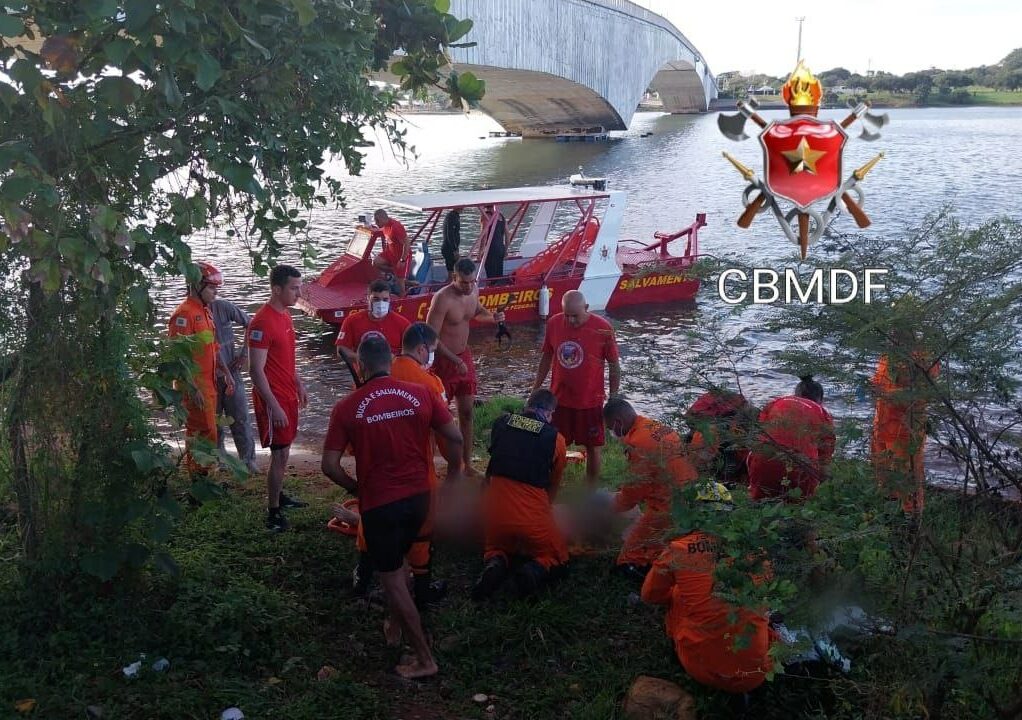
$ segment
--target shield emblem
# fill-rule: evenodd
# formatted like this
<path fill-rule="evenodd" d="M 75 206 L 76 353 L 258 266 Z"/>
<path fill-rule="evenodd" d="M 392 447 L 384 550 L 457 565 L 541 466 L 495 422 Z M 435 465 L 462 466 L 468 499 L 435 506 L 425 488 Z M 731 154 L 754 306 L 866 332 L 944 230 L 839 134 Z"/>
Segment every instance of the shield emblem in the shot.
<path fill-rule="evenodd" d="M 835 121 L 823 121 L 813 117 L 802 115 L 770 123 L 759 136 L 764 151 L 765 183 L 771 193 L 794 203 L 799 209 L 804 210 L 814 202 L 829 197 L 840 188 L 842 173 L 842 154 L 848 135 Z"/>

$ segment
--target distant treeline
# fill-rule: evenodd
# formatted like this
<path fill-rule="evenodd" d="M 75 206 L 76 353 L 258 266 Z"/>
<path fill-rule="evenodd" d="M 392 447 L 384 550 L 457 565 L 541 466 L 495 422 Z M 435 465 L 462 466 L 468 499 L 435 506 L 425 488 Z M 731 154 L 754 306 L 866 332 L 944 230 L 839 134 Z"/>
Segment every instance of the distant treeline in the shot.
<path fill-rule="evenodd" d="M 968 101 L 969 93 L 965 88 L 976 86 L 1008 91 L 1022 90 L 1022 48 L 1011 51 L 999 64 L 962 70 L 945 70 L 934 68 L 898 75 L 881 71 L 864 76 L 840 67 L 816 73 L 824 88 L 825 102 L 836 101 L 838 93 L 834 92 L 835 88 L 845 90 L 840 94 L 875 93 L 912 94 L 917 102 L 924 103 L 935 95 L 954 100 Z M 742 75 L 738 73 L 722 73 L 717 82 L 727 86 L 721 88 L 721 97 L 745 97 L 751 88 L 756 89 L 769 86 L 779 91 L 787 77 L 776 77 L 765 75 Z"/>

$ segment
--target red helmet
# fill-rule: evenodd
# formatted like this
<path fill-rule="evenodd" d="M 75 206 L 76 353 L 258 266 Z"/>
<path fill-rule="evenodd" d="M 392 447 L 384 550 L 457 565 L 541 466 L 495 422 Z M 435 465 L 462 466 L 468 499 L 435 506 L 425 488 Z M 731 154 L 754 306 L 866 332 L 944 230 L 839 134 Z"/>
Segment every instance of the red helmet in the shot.
<path fill-rule="evenodd" d="M 208 284 L 217 287 L 221 287 L 224 281 L 221 271 L 215 266 L 210 263 L 203 261 L 199 261 L 195 264 L 200 268 L 201 276 L 200 285 Z"/>

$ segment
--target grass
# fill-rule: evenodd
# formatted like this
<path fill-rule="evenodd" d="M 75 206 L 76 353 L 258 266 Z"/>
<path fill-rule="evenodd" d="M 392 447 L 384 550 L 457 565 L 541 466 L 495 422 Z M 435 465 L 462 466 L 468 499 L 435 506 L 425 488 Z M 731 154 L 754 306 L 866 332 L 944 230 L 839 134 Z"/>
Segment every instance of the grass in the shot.
<path fill-rule="evenodd" d="M 399 655 L 383 645 L 381 609 L 346 597 L 355 556 L 353 540 L 323 531 L 329 505 L 341 497 L 340 490 L 323 490 L 322 479 L 290 477 L 286 483 L 313 504 L 292 514 L 293 530 L 278 537 L 265 534 L 258 482 L 186 512 L 168 548 L 181 568 L 177 577 L 153 573 L 122 579 L 110 588 L 79 578 L 28 589 L 11 562 L 0 565 L 0 679 L 0 717 L 7 717 L 19 699 L 35 699 L 34 718 L 83 718 L 86 706 L 100 706 L 103 718 L 208 719 L 235 705 L 249 718 L 453 720 L 467 718 L 603 720 L 622 717 L 622 699 L 637 675 L 659 676 L 681 684 L 696 697 L 701 717 L 736 717 L 735 699 L 692 683 L 683 672 L 663 631 L 662 610 L 636 603 L 636 586 L 611 573 L 616 548 L 573 559 L 570 576 L 532 603 L 502 597 L 478 607 L 467 596 L 482 564 L 478 548 L 438 547 L 434 574 L 450 581 L 450 596 L 426 618 L 442 673 L 422 683 L 403 681 L 392 672 Z M 826 681 L 778 679 L 754 694 L 747 718 L 862 717 L 845 682 L 841 707 L 835 707 L 833 687 Z M 621 447 L 612 440 L 606 451 L 606 475 L 617 483 L 626 475 Z M 507 400 L 500 399 L 479 409 L 480 438 Z M 144 669 L 136 680 L 125 679 L 120 669 L 136 660 L 145 652 Z M 568 493 L 579 491 L 582 467 L 569 466 Z M 156 674 L 149 665 L 162 656 L 171 661 L 170 670 Z M 337 670 L 330 679 L 316 679 L 324 665 Z M 857 664 L 850 683 L 869 679 Z M 0 546 L 10 543 L 14 528 L 7 524 Z M 478 692 L 491 697 L 484 705 L 472 701 Z"/>

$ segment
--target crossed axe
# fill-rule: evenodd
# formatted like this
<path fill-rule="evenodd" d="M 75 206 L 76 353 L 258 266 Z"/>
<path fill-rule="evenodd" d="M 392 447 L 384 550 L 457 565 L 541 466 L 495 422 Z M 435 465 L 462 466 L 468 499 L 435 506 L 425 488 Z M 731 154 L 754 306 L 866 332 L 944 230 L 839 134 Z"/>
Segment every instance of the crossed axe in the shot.
<path fill-rule="evenodd" d="M 750 184 L 743 195 L 746 208 L 736 223 L 743 229 L 750 226 L 754 218 L 764 207 L 768 200 L 772 209 L 791 240 L 799 245 L 802 258 L 806 258 L 809 241 L 818 239 L 829 222 L 840 210 L 838 203 L 839 197 L 860 228 L 868 227 L 872 222 L 861 207 L 865 196 L 857 186 L 883 157 L 883 152 L 853 172 L 833 197 L 825 213 L 792 211 L 785 215 L 781 213 L 772 194 L 754 172 L 728 153 L 722 153 Z M 755 111 L 759 104 L 751 98 L 748 103 L 739 100 L 737 106 L 740 112 L 734 115 L 718 114 L 718 127 L 725 136 L 734 141 L 742 141 L 750 138 L 744 131 L 747 120 L 751 120 L 761 128 L 765 128 L 768 123 Z M 869 104 L 862 102 L 854 106 L 851 113 L 839 124 L 844 130 L 861 118 L 863 126 L 859 138 L 868 141 L 873 141 L 880 137 L 880 133 L 870 128 L 881 128 L 890 121 L 886 114 L 879 115 L 868 112 Z M 791 229 L 790 220 L 797 214 L 799 231 L 796 238 Z M 814 220 L 816 225 L 810 237 L 810 220 Z M 850 192 L 855 192 L 858 197 L 857 201 L 851 197 Z M 759 192 L 754 198 L 749 196 L 755 191 Z"/>

